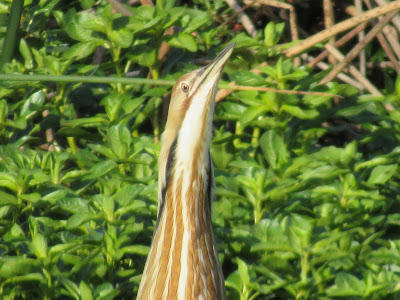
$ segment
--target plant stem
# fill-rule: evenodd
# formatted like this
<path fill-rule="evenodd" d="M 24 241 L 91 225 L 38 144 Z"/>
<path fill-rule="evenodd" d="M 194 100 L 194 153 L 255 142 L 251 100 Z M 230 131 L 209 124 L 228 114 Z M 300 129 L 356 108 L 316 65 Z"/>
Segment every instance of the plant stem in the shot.
<path fill-rule="evenodd" d="M 20 23 L 24 2 L 24 0 L 13 0 L 11 5 L 10 14 L 8 21 L 8 24 L 3 44 L 2 52 L 0 58 L 0 70 L 1 72 L 5 63 L 10 62 L 13 56 L 15 47 L 17 40 L 18 31 Z"/>

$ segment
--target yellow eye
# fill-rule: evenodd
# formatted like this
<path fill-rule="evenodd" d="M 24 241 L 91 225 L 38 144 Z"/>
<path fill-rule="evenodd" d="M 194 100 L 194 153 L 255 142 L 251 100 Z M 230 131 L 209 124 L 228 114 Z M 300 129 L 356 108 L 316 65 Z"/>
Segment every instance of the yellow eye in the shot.
<path fill-rule="evenodd" d="M 188 92 L 190 88 L 188 84 L 184 83 L 182 83 L 181 86 L 182 91 L 185 93 L 187 93 Z"/>

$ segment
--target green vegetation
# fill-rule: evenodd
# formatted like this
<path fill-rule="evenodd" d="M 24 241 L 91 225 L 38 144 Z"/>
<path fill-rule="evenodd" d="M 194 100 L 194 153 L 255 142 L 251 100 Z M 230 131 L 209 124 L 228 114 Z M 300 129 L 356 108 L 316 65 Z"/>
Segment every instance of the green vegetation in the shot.
<path fill-rule="evenodd" d="M 159 0 L 155 6 L 126 7 L 125 15 L 114 12 L 106 1 L 26 0 L 12 60 L 2 57 L 4 74 L 104 76 L 114 78 L 112 83 L 64 81 L 50 82 L 33 80 L 0 82 L 0 294 L 3 299 L 130 299 L 136 294 L 154 228 L 157 209 L 157 162 L 165 99 L 170 89 L 168 85 L 148 85 L 149 81 L 125 83 L 114 80 L 132 73 L 144 78 L 175 80 L 184 73 L 195 68 L 194 58 L 211 59 L 229 42 L 237 42 L 236 49 L 225 69 L 222 83 L 235 81 L 237 85 L 260 86 L 282 89 L 332 93 L 342 97 L 287 94 L 256 91 L 235 91 L 216 105 L 212 153 L 215 165 L 216 197 L 213 207 L 213 218 L 226 280 L 228 299 L 400 299 L 400 293 L 400 125 L 399 100 L 400 82 L 390 70 L 381 70 L 385 79 L 381 91 L 385 96 L 362 95 L 350 85 L 333 82 L 320 86 L 316 84 L 327 72 L 318 72 L 304 66 L 296 67 L 291 59 L 283 58 L 281 50 L 290 46 L 282 39 L 284 24 L 267 23 L 254 39 L 243 32 L 235 33 L 231 22 L 222 23 L 234 14 L 224 1 L 196 0 L 192 5 L 180 6 L 175 1 Z M 3 43 L 11 3 L 0 1 L 0 32 Z M 376 62 L 383 57 L 382 51 L 371 48 L 368 53 Z M 157 56 L 163 41 L 170 47 L 166 58 Z M 173 25 L 183 30 L 168 31 Z"/>

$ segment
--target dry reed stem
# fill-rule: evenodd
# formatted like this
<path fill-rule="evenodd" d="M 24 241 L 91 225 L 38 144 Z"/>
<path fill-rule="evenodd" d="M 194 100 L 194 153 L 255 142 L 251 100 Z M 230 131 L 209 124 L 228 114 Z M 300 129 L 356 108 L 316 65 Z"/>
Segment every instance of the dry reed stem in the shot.
<path fill-rule="evenodd" d="M 234 91 L 237 90 L 244 91 L 248 90 L 264 92 L 273 92 L 283 94 L 287 94 L 308 95 L 322 96 L 337 97 L 342 97 L 339 95 L 330 93 L 318 92 L 303 91 L 283 90 L 274 88 L 264 87 L 243 86 L 239 86 L 233 83 L 229 83 L 235 90 L 226 89 L 222 89 L 217 92 L 216 98 L 216 102 L 220 102 L 221 100 L 229 95 Z"/>
<path fill-rule="evenodd" d="M 389 3 L 383 6 L 378 7 L 367 11 L 360 15 L 346 20 L 342 22 L 335 25 L 329 29 L 326 29 L 304 40 L 298 44 L 284 51 L 284 54 L 288 57 L 292 57 L 297 55 L 320 42 L 321 42 L 335 35 L 348 29 L 356 26 L 371 19 L 391 12 L 400 9 L 400 0 L 398 0 Z"/>
<path fill-rule="evenodd" d="M 343 73 L 339 73 L 337 76 L 337 78 L 348 84 L 352 85 L 353 86 L 360 90 L 364 89 L 363 88 L 363 85 L 357 81 L 347 75 Z M 320 61 L 314 65 L 322 70 L 326 70 L 330 68 L 330 64 L 329 66 L 327 63 Z M 313 62 L 317 59 L 305 53 L 300 56 L 306 61 Z"/>
<path fill-rule="evenodd" d="M 386 54 L 397 72 L 400 70 L 399 62 L 398 61 L 400 49 L 400 45 L 397 38 L 392 37 L 394 36 L 392 32 L 390 34 L 386 35 L 388 39 L 391 46 L 390 47 L 385 37 L 382 33 L 377 34 L 377 38 Z M 365 3 L 368 8 L 368 9 L 372 9 L 372 6 L 369 0 L 364 0 Z M 351 15 L 355 15 L 352 10 L 348 10 L 347 12 Z M 371 22 L 374 26 L 378 23 L 374 20 L 371 20 Z M 383 30 L 384 33 L 386 29 L 390 27 L 389 26 L 385 26 Z M 395 16 L 392 20 L 393 23 L 393 20 L 399 16 Z M 397 59 L 394 54 L 395 52 L 397 55 Z"/>
<path fill-rule="evenodd" d="M 289 10 L 289 22 L 292 41 L 296 41 L 299 40 L 299 36 L 297 24 L 297 16 L 295 10 L 293 6 L 289 4 L 280 2 L 275 0 L 245 0 L 244 3 L 246 4 L 250 3 L 254 3 L 255 6 L 264 5 L 285 9 Z M 301 62 L 299 58 L 295 58 L 294 61 L 294 65 L 296 66 L 300 66 Z"/>
<path fill-rule="evenodd" d="M 377 37 L 382 47 L 389 59 L 392 63 L 397 73 L 398 71 L 399 73 L 400 69 L 399 63 L 394 54 L 391 47 L 390 46 L 383 35 L 381 33 L 377 35 Z"/>
<path fill-rule="evenodd" d="M 367 23 L 362 23 L 338 40 L 334 45 L 335 48 L 339 48 L 350 40 L 362 30 L 366 27 Z M 307 65 L 312 68 L 318 63 L 326 58 L 329 54 L 330 53 L 326 50 L 325 50 L 320 54 Z"/>
<path fill-rule="evenodd" d="M 255 28 L 255 27 L 249 17 L 242 11 L 241 12 L 242 9 L 235 0 L 225 0 L 228 5 L 236 12 L 239 12 L 239 15 L 238 13 L 240 23 L 241 23 L 250 36 L 255 37 L 257 31 Z"/>
<path fill-rule="evenodd" d="M 368 90 L 371 94 L 376 95 L 382 95 L 378 89 L 366 78 L 362 75 L 358 69 L 351 65 L 347 65 L 348 71 Z M 331 45 L 327 44 L 326 43 L 325 48 L 340 61 L 344 60 L 345 58 L 342 53 Z"/>
<path fill-rule="evenodd" d="M 362 49 L 364 49 L 367 44 L 371 42 L 371 41 L 396 14 L 397 14 L 398 10 L 397 10 L 388 14 L 374 27 L 370 30 L 363 40 L 354 47 L 345 57 L 342 61 L 341 61 L 332 69 L 330 73 L 325 76 L 321 81 L 320 84 L 324 84 L 328 82 L 333 80 L 339 72 L 340 72 L 359 54 Z"/>
<path fill-rule="evenodd" d="M 122 14 L 124 16 L 133 16 L 132 12 L 127 9 L 117 0 L 106 0 L 111 6 L 114 12 L 118 12 Z"/>
<path fill-rule="evenodd" d="M 366 53 L 364 48 L 360 53 L 359 58 L 359 62 L 360 66 L 359 68 L 362 75 L 365 76 L 366 74 Z M 360 0 L 355 0 L 355 4 L 356 10 L 357 15 L 361 15 L 363 11 L 362 6 L 362 1 Z M 361 42 L 365 37 L 365 31 L 363 30 L 358 33 L 358 41 Z"/>
<path fill-rule="evenodd" d="M 335 19 L 333 7 L 332 2 L 329 0 L 323 0 L 324 21 L 324 22 L 326 30 L 327 29 L 328 29 L 335 25 Z M 329 55 L 328 60 L 330 64 L 334 64 L 337 62 L 336 61 L 334 57 L 335 56 Z M 336 40 L 334 35 L 329 41 L 328 43 L 332 45 L 334 45 Z"/>
<path fill-rule="evenodd" d="M 398 16 L 395 16 L 392 20 L 393 25 L 398 29 L 396 30 L 400 32 L 400 16 L 396 15 Z M 377 4 L 383 6 L 381 5 L 386 5 L 388 2 L 385 0 L 375 0 L 375 1 Z"/>

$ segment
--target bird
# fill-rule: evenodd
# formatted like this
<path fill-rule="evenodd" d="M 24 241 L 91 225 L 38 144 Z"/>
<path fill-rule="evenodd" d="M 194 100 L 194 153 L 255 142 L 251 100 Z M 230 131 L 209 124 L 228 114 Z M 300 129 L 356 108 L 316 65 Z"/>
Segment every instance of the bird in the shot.
<path fill-rule="evenodd" d="M 224 300 L 226 297 L 223 272 L 218 256 L 216 239 L 211 219 L 211 208 L 214 191 L 214 177 L 210 149 L 215 102 L 215 98 L 223 68 L 233 52 L 235 43 L 231 43 L 208 65 L 181 76 L 172 88 L 167 120 L 161 140 L 162 144 L 159 158 L 158 189 L 158 208 L 155 229 L 136 299 L 141 300 L 170 300 L 174 299 L 195 300 L 203 299 Z"/>

